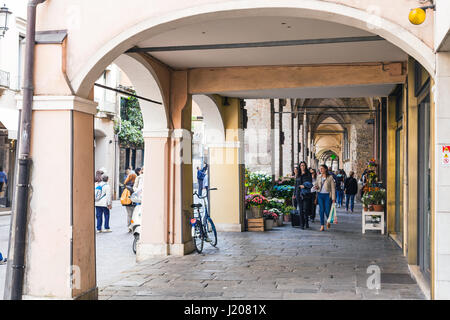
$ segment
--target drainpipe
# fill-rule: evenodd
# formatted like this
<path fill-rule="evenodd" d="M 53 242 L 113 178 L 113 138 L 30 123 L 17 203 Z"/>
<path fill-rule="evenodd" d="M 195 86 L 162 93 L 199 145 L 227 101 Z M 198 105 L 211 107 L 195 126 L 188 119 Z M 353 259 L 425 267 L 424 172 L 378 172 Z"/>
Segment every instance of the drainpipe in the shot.
<path fill-rule="evenodd" d="M 45 0 L 31 0 L 28 2 L 27 19 L 26 45 L 23 95 L 23 108 L 21 113 L 20 126 L 21 130 L 20 135 L 20 148 L 18 158 L 18 173 L 16 189 L 15 209 L 13 213 L 13 217 L 14 227 L 10 236 L 13 241 L 13 253 L 12 257 L 8 262 L 8 270 L 11 274 L 11 280 L 9 290 L 5 290 L 5 298 L 12 300 L 22 300 L 23 286 L 25 263 L 25 249 L 27 222 L 27 217 L 29 201 L 29 185 L 30 169 L 32 160 L 30 156 L 31 120 L 32 116 L 32 104 L 34 92 L 34 88 L 33 84 L 34 78 L 35 40 L 36 18 L 36 9 L 38 4 L 45 2 Z"/>

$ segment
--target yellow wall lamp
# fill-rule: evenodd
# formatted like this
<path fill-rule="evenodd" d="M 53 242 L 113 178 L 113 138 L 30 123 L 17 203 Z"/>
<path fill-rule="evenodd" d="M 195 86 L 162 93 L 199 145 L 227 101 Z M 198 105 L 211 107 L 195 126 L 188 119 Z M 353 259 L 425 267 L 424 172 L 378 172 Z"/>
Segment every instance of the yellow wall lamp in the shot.
<path fill-rule="evenodd" d="M 433 4 L 434 5 L 425 6 L 412 9 L 411 10 L 409 14 L 409 20 L 412 24 L 416 25 L 420 25 L 421 24 L 425 21 L 426 17 L 426 11 L 424 10 L 431 9 L 435 10 L 435 5 Z"/>

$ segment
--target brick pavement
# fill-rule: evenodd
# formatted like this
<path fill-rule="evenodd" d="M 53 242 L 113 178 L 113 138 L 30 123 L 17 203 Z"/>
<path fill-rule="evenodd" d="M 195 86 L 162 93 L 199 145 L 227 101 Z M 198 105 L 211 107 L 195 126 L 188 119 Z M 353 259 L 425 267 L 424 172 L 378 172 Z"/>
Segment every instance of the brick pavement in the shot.
<path fill-rule="evenodd" d="M 290 224 L 265 232 L 219 233 L 218 247 L 214 248 L 205 243 L 205 248 L 202 254 L 195 253 L 181 257 L 169 256 L 150 259 L 126 271 L 121 279 L 101 288 L 99 292 L 99 299 L 255 299 L 259 300 L 276 299 L 426 299 L 418 286 L 410 277 L 406 260 L 397 245 L 388 237 L 374 231 L 369 231 L 363 236 L 361 232 L 361 207 L 357 205 L 355 214 L 347 214 L 342 210 L 338 210 L 339 223 L 326 232 L 319 232 L 319 222 L 312 223 L 310 231 L 292 228 Z M 376 264 L 381 270 L 381 290 L 367 289 L 367 267 Z"/>

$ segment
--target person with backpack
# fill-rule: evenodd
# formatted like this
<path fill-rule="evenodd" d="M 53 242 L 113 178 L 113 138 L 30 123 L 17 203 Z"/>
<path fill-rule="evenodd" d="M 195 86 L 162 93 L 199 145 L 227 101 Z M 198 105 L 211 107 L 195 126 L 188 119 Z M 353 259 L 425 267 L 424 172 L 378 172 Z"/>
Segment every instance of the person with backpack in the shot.
<path fill-rule="evenodd" d="M 111 232 L 109 224 L 110 213 L 110 209 L 112 209 L 112 202 L 111 189 L 108 183 L 107 183 L 109 179 L 107 175 L 102 175 L 102 182 L 95 182 L 95 203 L 97 226 L 97 233 L 104 232 Z M 103 216 L 104 218 L 104 230 L 102 231 Z"/>
<path fill-rule="evenodd" d="M 131 201 L 130 197 L 134 190 L 133 189 L 137 175 L 133 172 L 129 174 L 124 182 L 124 191 L 122 192 L 121 199 L 121 204 L 126 207 L 127 215 L 127 222 L 128 232 L 132 232 L 131 225 L 132 216 L 135 206 L 135 204 Z"/>
<path fill-rule="evenodd" d="M 343 187 L 344 181 L 344 177 L 343 170 L 338 170 L 337 173 L 335 180 L 336 190 L 336 204 L 337 208 L 339 208 L 343 206 L 344 191 Z"/>

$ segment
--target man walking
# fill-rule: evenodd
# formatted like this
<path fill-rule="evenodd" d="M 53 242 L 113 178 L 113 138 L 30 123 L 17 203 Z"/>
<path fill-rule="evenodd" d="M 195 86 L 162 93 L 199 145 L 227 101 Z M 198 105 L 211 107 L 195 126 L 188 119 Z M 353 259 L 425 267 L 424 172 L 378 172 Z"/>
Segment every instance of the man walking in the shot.
<path fill-rule="evenodd" d="M 208 167 L 208 166 L 205 162 L 205 165 L 203 169 L 200 169 L 200 167 L 197 167 L 197 172 L 198 188 L 198 192 L 199 196 L 202 196 L 204 181 L 206 175 L 206 171 Z"/>
<path fill-rule="evenodd" d="M 112 202 L 111 189 L 108 183 L 108 178 L 107 174 L 102 176 L 102 181 L 95 184 L 95 204 L 97 224 L 97 233 L 102 232 L 102 221 L 104 216 L 104 228 L 103 232 L 111 232 L 109 224 L 110 213 L 110 209 L 112 209 Z"/>
<path fill-rule="evenodd" d="M 354 207 L 354 200 L 358 190 L 358 186 L 357 181 L 354 177 L 354 173 L 355 172 L 351 171 L 349 177 L 345 180 L 344 187 L 344 191 L 346 195 L 346 212 L 348 212 L 349 208 L 349 201 L 351 205 L 351 207 L 350 205 L 352 214 L 353 213 Z"/>

